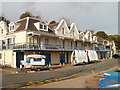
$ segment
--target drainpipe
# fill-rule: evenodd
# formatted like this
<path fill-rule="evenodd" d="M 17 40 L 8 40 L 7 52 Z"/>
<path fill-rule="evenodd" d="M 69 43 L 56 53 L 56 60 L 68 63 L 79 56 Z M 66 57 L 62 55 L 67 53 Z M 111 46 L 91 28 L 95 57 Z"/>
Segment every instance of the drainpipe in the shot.
<path fill-rule="evenodd" d="M 5 68 L 5 50 L 4 53 L 4 65 L 3 65 Z"/>
<path fill-rule="evenodd" d="M 34 34 L 32 35 L 33 41 L 33 50 L 34 48 Z"/>
<path fill-rule="evenodd" d="M 37 43 L 38 49 L 41 49 L 41 45 L 40 34 L 39 34 L 37 38 Z"/>

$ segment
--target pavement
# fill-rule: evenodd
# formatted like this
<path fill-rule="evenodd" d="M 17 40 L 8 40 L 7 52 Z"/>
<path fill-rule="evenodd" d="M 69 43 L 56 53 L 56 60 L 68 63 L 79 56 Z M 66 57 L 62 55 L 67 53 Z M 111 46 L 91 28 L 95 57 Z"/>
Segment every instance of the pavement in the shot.
<path fill-rule="evenodd" d="M 88 74 L 92 72 L 98 72 L 112 68 L 118 65 L 118 60 L 107 60 L 97 63 L 89 64 L 85 65 L 75 66 L 74 67 L 70 65 L 68 65 L 61 67 L 57 65 L 56 67 L 55 65 L 53 70 L 37 71 L 39 72 L 29 73 L 14 73 L 12 74 L 8 72 L 7 71 L 12 71 L 16 70 L 15 71 L 18 69 L 10 69 L 5 68 L 3 69 L 2 78 L 2 87 L 15 87 L 19 88 L 27 86 L 36 85 L 36 84 L 38 85 L 42 85 L 46 83 L 54 82 L 70 79 L 78 77 L 83 76 L 86 74 Z M 3 70 L 8 70 L 6 71 L 5 71 Z"/>
<path fill-rule="evenodd" d="M 116 67 L 109 69 L 98 73 L 92 72 L 88 74 L 86 74 L 83 76 L 78 77 L 70 79 L 60 81 L 51 83 L 49 83 L 37 86 L 38 85 L 35 85 L 27 88 L 100 88 L 99 84 L 99 80 L 102 78 L 106 78 L 103 74 L 103 72 L 110 71 L 115 71 L 116 69 Z"/>
<path fill-rule="evenodd" d="M 15 74 L 16 73 L 33 73 L 38 71 L 32 71 L 30 72 L 31 71 L 27 69 L 23 71 L 20 70 L 20 68 L 16 68 L 6 67 L 0 66 L 0 70 L 10 73 Z M 57 65 L 52 65 L 50 68 L 50 70 L 57 70 L 63 68 L 67 68 L 72 67 L 71 64 L 67 64 L 63 66 Z M 112 58 L 108 59 L 99 59 L 99 61 L 110 60 L 112 60 Z M 49 71 L 49 70 L 45 68 L 46 69 L 40 70 L 43 71 Z M 28 72 L 27 72 L 27 71 L 28 71 Z"/>
<path fill-rule="evenodd" d="M 98 79 L 95 79 L 94 76 L 96 74 L 91 74 L 87 75 L 75 78 L 69 79 L 62 81 L 50 83 L 39 86 L 30 87 L 33 88 L 99 88 L 99 86 Z"/>
<path fill-rule="evenodd" d="M 27 73 L 40 72 L 38 71 L 32 71 L 29 69 L 24 69 L 24 71 L 21 71 L 20 68 L 17 68 L 5 67 L 0 66 L 0 70 L 5 72 L 14 74 L 19 73 Z M 71 65 L 61 66 L 57 65 L 53 65 L 49 68 L 51 69 L 46 68 L 42 69 L 41 72 L 44 71 L 49 71 L 56 70 L 61 68 L 70 66 Z"/>

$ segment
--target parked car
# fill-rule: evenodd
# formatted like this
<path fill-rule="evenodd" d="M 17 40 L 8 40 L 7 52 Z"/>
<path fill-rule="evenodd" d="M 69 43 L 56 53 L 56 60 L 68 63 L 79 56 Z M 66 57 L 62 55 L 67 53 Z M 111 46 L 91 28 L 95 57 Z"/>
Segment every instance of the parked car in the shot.
<path fill-rule="evenodd" d="M 112 57 L 116 59 L 120 58 L 120 54 L 114 54 Z"/>

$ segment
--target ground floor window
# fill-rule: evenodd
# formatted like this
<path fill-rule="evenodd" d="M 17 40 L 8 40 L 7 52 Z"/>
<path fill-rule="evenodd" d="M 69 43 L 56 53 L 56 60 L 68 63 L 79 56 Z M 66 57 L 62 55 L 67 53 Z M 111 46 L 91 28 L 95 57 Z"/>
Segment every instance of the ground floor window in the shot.
<path fill-rule="evenodd" d="M 2 53 L 0 53 L 0 59 L 2 59 Z"/>

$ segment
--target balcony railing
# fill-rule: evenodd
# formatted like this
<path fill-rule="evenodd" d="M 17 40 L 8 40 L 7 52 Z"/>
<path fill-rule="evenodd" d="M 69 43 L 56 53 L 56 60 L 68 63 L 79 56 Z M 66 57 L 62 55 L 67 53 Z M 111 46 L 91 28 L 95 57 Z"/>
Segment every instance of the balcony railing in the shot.
<path fill-rule="evenodd" d="M 112 51 L 109 49 L 103 48 L 100 48 L 96 49 L 96 51 Z"/>
<path fill-rule="evenodd" d="M 89 50 L 104 51 L 110 51 L 110 49 L 102 48 L 94 48 L 88 47 L 90 48 L 86 47 L 88 48 L 84 47 L 76 46 L 70 46 L 56 45 L 51 44 L 45 45 L 47 44 L 40 44 L 42 45 L 38 44 L 34 43 L 35 44 L 31 43 L 18 43 L 14 44 L 8 44 L 10 45 L 6 44 L 5 44 L 1 46 L 0 44 L 0 50 L 6 49 L 10 49 L 13 50 L 11 49 L 18 50 L 83 50 L 88 49 Z"/>
<path fill-rule="evenodd" d="M 35 44 L 31 43 L 19 43 L 15 44 L 8 44 L 10 45 L 6 44 L 2 46 L 2 49 L 0 49 L 0 50 L 4 49 L 9 49 L 13 50 L 11 49 L 20 50 L 84 50 L 85 48 L 84 47 L 74 46 L 70 46 L 56 45 L 51 44 L 45 45 L 47 44 L 40 44 L 42 45 L 38 44 L 34 43 Z"/>

